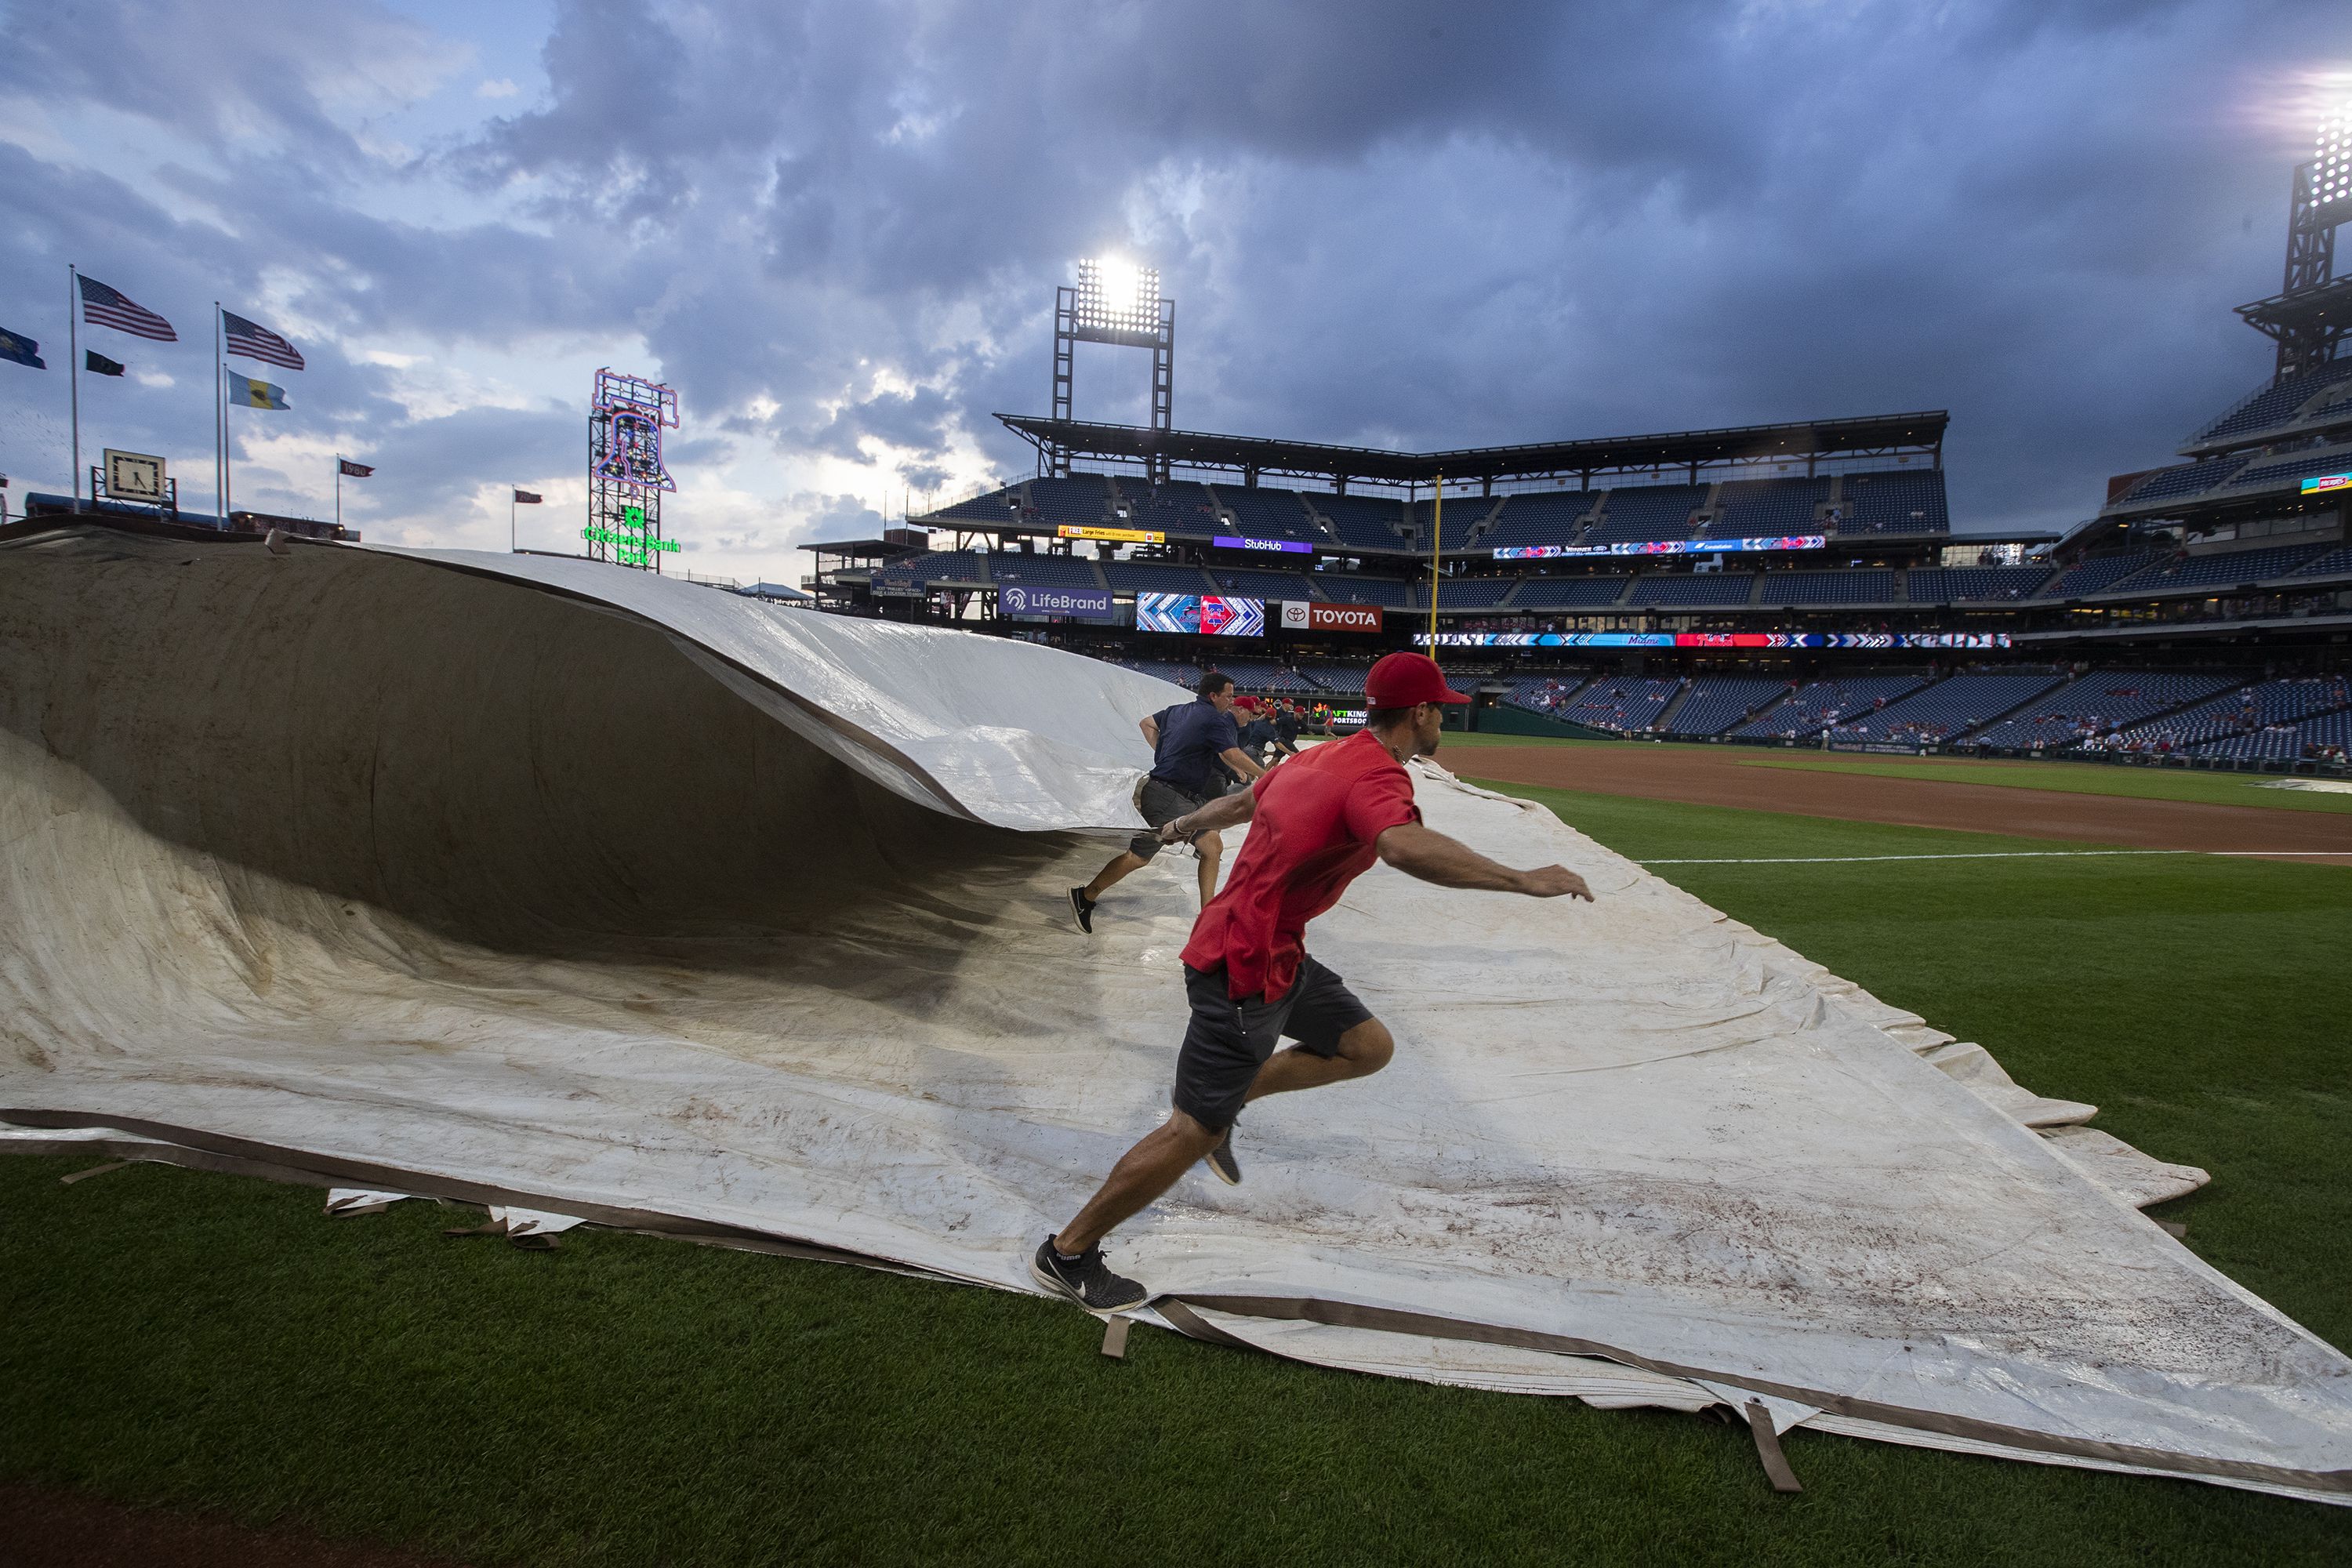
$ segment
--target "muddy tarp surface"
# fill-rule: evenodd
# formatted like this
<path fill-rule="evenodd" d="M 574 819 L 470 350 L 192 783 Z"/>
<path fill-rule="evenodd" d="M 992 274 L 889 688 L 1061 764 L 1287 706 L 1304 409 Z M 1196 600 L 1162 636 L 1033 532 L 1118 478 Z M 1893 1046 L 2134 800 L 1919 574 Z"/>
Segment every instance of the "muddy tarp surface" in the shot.
<path fill-rule="evenodd" d="M 17 1124 L 88 1127 L 392 1190 L 482 1197 L 592 1218 L 719 1226 L 1006 1289 L 1029 1289 L 1024 1257 L 1163 1110 L 1185 1013 L 1177 955 L 1191 923 L 1193 862 L 1171 851 L 1108 896 L 1090 940 L 1070 928 L 1064 899 L 1138 825 L 1128 798 L 1147 757 L 1134 722 L 1183 693 L 1136 673 L 1011 640 L 821 616 L 591 563 L 467 553 L 206 543 L 19 526 L 0 543 L 0 1109 Z M 2084 1126 L 2094 1111 L 2011 1084 L 1989 1054 L 1883 1004 L 1560 824 L 1418 766 L 1427 820 L 1512 863 L 1565 862 L 1592 881 L 1594 905 L 1444 891 L 1375 868 L 1309 939 L 1399 1036 L 1396 1064 L 1372 1079 L 1254 1105 L 1238 1130 L 1249 1181 L 1231 1191 L 1200 1172 L 1111 1243 L 1174 1327 L 1332 1365 L 1611 1404 L 1764 1404 L 1773 1420 L 1948 1448 L 2175 1475 L 2343 1501 L 2352 1476 L 2352 1363 L 2199 1260 L 2136 1209 L 2203 1181 Z"/>

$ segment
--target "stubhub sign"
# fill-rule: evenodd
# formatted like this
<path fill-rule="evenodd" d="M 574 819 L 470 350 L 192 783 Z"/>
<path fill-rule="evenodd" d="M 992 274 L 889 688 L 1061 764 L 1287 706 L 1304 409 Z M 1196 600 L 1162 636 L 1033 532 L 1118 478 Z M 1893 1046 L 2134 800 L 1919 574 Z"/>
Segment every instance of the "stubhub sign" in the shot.
<path fill-rule="evenodd" d="M 1116 619 L 1112 595 L 1108 590 L 1028 586 L 1006 584 L 998 590 L 998 612 L 1003 616 L 1057 616 L 1108 623 Z"/>
<path fill-rule="evenodd" d="M 1382 626 L 1382 611 L 1380 606 L 1315 602 L 1286 601 L 1281 607 L 1281 626 L 1291 630 L 1379 632 Z"/>

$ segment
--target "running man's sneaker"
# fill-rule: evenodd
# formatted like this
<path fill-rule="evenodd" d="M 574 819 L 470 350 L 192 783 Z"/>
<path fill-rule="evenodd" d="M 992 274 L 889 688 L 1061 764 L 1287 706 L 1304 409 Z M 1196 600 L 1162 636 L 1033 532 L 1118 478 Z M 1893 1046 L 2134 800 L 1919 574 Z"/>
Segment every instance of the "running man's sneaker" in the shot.
<path fill-rule="evenodd" d="M 1067 1296 L 1093 1312 L 1114 1312 L 1139 1307 L 1150 1299 L 1150 1291 L 1139 1283 L 1109 1271 L 1098 1244 L 1074 1258 L 1065 1258 L 1056 1251 L 1050 1235 L 1040 1246 L 1031 1263 L 1033 1277 L 1050 1290 Z"/>
<path fill-rule="evenodd" d="M 1203 1157 L 1205 1162 L 1216 1176 L 1227 1184 L 1237 1186 L 1242 1183 L 1242 1173 L 1232 1146 L 1232 1130 L 1229 1128 L 1223 1139 Z"/>
<path fill-rule="evenodd" d="M 1087 898 L 1083 886 L 1074 886 L 1068 889 L 1068 896 L 1076 923 L 1082 931 L 1090 934 L 1092 930 L 1091 920 L 1097 901 Z"/>

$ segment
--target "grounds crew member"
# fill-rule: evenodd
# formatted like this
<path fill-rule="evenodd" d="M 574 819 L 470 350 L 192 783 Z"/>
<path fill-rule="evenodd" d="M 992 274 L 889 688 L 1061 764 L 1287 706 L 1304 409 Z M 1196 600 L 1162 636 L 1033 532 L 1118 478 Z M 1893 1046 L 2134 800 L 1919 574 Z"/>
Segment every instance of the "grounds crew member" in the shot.
<path fill-rule="evenodd" d="M 1068 897 L 1080 930 L 1089 933 L 1096 903 L 1109 888 L 1150 861 L 1167 841 L 1157 829 L 1222 793 L 1224 786 L 1220 763 L 1247 782 L 1264 770 L 1244 751 L 1231 712 L 1234 700 L 1232 677 L 1211 671 L 1200 679 L 1196 701 L 1170 708 L 1139 721 L 1140 731 L 1154 751 L 1154 764 L 1139 793 L 1138 806 L 1149 826 L 1085 886 L 1068 889 Z M 1222 838 L 1213 831 L 1190 836 L 1199 857 L 1198 885 L 1204 907 L 1214 894 L 1222 848 Z"/>
<path fill-rule="evenodd" d="M 1417 879 L 1445 887 L 1591 899 L 1583 879 L 1560 866 L 1513 870 L 1422 825 L 1405 761 L 1439 749 L 1443 706 L 1471 700 L 1447 689 L 1438 666 L 1425 655 L 1397 651 L 1376 662 L 1367 677 L 1368 723 L 1356 736 L 1321 745 L 1268 773 L 1254 785 L 1171 820 L 1160 830 L 1166 840 L 1254 822 L 1225 889 L 1202 910 L 1181 955 L 1192 1012 L 1177 1063 L 1172 1115 L 1122 1156 L 1095 1195 L 1061 1231 L 1041 1242 L 1030 1266 L 1038 1282 L 1099 1312 L 1139 1306 L 1151 1292 L 1108 1269 L 1100 1240 L 1170 1188 L 1195 1162 L 1205 1159 L 1222 1181 L 1240 1183 L 1230 1131 L 1243 1103 L 1266 1094 L 1319 1087 L 1379 1071 L 1394 1049 L 1390 1031 L 1302 946 L 1305 924 L 1331 907 L 1376 858 Z M 1282 1037 L 1299 1042 L 1276 1053 Z"/>

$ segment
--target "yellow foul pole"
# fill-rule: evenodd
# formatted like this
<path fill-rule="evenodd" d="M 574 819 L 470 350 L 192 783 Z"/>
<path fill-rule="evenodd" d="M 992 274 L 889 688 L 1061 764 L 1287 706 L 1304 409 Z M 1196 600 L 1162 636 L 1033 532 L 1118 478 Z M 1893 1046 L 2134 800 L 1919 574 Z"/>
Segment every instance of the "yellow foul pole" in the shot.
<path fill-rule="evenodd" d="M 1429 655 L 1434 660 L 1437 656 L 1437 617 L 1439 562 L 1442 539 L 1443 477 L 1441 473 L 1435 479 L 1433 520 L 1432 578 L 1430 586 Z"/>

